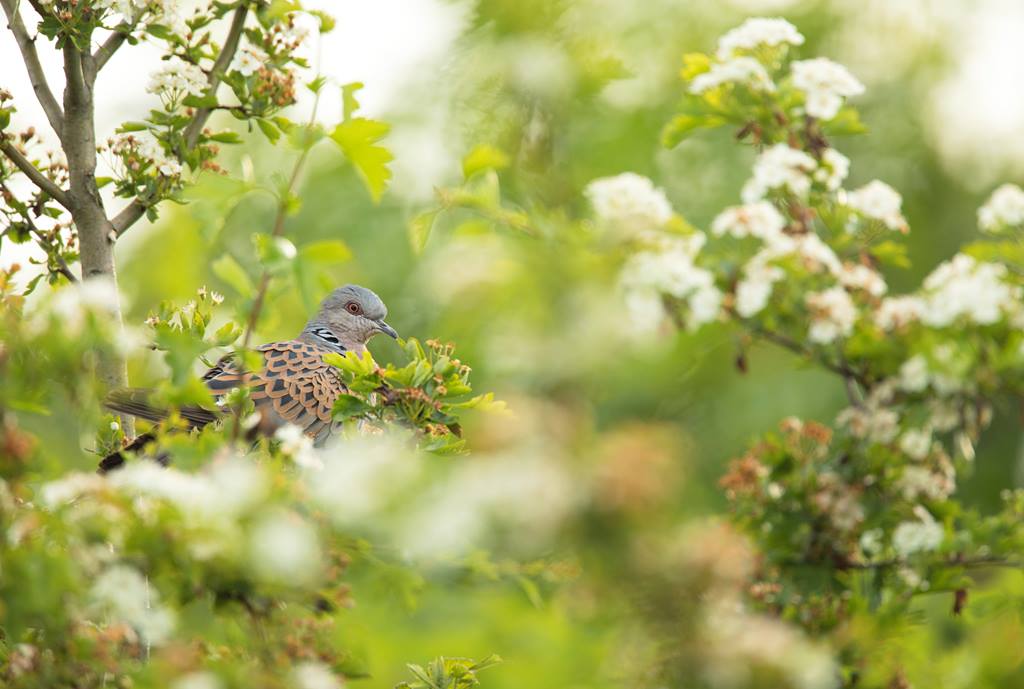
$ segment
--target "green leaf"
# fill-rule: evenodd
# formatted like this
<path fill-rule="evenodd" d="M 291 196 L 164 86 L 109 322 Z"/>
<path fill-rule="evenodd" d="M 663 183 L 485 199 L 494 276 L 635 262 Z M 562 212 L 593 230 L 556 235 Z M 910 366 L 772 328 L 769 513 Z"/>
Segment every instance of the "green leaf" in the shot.
<path fill-rule="evenodd" d="M 244 297 L 251 295 L 254 291 L 254 286 L 250 278 L 242 266 L 229 254 L 224 254 L 212 264 L 211 268 L 216 276 L 234 289 L 240 295 Z"/>
<path fill-rule="evenodd" d="M 886 240 L 878 244 L 870 249 L 871 253 L 880 261 L 887 264 L 902 268 L 909 268 L 911 264 L 907 254 L 907 245 L 890 240 Z"/>
<path fill-rule="evenodd" d="M 147 130 L 149 126 L 146 122 L 130 121 L 121 124 L 116 130 L 116 132 L 121 133 L 141 131 Z"/>
<path fill-rule="evenodd" d="M 354 113 L 359 109 L 360 105 L 355 96 L 356 92 L 362 89 L 365 85 L 361 82 L 351 82 L 342 86 L 343 109 L 343 121 L 349 121 Z"/>
<path fill-rule="evenodd" d="M 484 144 L 476 147 L 463 159 L 462 164 L 464 176 L 467 179 L 480 170 L 488 169 L 497 170 L 507 167 L 510 161 L 508 156 L 501 150 L 493 146 Z"/>
<path fill-rule="evenodd" d="M 389 150 L 376 143 L 388 133 L 390 126 L 383 122 L 362 118 L 354 118 L 338 125 L 332 133 L 331 138 L 336 142 L 362 178 L 374 202 L 378 202 L 392 176 L 387 164 L 394 158 Z"/>
<path fill-rule="evenodd" d="M 210 135 L 207 139 L 214 141 L 227 144 L 235 144 L 242 143 L 242 139 L 238 133 L 231 131 L 223 131 Z"/>
<path fill-rule="evenodd" d="M 276 143 L 280 137 L 281 134 L 279 129 L 269 120 L 259 118 L 255 120 L 261 131 L 271 144 Z"/>
<path fill-rule="evenodd" d="M 333 409 L 333 417 L 337 420 L 344 421 L 367 413 L 372 410 L 372 407 L 358 397 L 347 393 L 341 393 L 335 402 Z"/>
<path fill-rule="evenodd" d="M 661 141 L 663 146 L 667 148 L 673 148 L 695 131 L 704 128 L 715 128 L 724 125 L 726 120 L 718 116 L 710 115 L 678 114 L 665 125 L 661 133 Z"/>
<path fill-rule="evenodd" d="M 307 261 L 323 264 L 334 264 L 344 262 L 350 259 L 352 255 L 351 251 L 343 241 L 339 240 L 325 240 L 304 245 L 298 252 L 301 258 Z"/>
<path fill-rule="evenodd" d="M 183 104 L 189 107 L 198 108 L 215 108 L 218 104 L 217 98 L 213 94 L 201 96 L 190 95 L 183 100 Z"/>
<path fill-rule="evenodd" d="M 412 218 L 408 225 L 409 239 L 414 252 L 419 253 L 424 249 L 437 217 L 441 211 L 437 209 L 423 212 Z"/>
<path fill-rule="evenodd" d="M 847 106 L 841 109 L 833 119 L 826 122 L 822 123 L 822 129 L 828 135 L 848 135 L 863 134 L 867 132 L 867 127 L 861 120 L 858 112 L 855 108 Z"/>
<path fill-rule="evenodd" d="M 699 53 L 688 53 L 683 56 L 683 66 L 680 72 L 681 78 L 686 81 L 691 81 L 697 76 L 710 70 L 711 68 L 711 58 L 707 54 Z"/>

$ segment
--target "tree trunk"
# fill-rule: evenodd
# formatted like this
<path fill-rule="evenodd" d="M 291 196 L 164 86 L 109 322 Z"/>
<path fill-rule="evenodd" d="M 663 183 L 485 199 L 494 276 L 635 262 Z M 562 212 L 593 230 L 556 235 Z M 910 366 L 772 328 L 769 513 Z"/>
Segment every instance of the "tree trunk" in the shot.
<path fill-rule="evenodd" d="M 105 277 L 117 284 L 113 251 L 115 235 L 113 226 L 107 217 L 95 179 L 96 155 L 93 90 L 95 76 L 91 56 L 86 52 L 80 52 L 69 42 L 64 48 L 66 84 L 64 94 L 64 127 L 60 134 L 69 169 L 71 212 L 78 233 L 83 280 Z M 118 354 L 100 356 L 97 371 L 98 379 L 109 389 L 127 386 L 128 381 L 126 360 Z M 112 306 L 116 328 L 123 330 L 120 304 L 118 299 Z M 122 417 L 122 427 L 129 438 L 133 433 L 133 420 L 129 417 Z"/>

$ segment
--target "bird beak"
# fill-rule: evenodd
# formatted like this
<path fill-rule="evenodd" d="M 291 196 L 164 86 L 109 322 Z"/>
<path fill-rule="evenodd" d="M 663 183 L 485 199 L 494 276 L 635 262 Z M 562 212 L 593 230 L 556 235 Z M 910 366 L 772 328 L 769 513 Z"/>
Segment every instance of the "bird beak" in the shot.
<path fill-rule="evenodd" d="M 398 333 L 390 326 L 383 321 L 376 321 L 377 330 L 397 340 L 399 337 Z"/>

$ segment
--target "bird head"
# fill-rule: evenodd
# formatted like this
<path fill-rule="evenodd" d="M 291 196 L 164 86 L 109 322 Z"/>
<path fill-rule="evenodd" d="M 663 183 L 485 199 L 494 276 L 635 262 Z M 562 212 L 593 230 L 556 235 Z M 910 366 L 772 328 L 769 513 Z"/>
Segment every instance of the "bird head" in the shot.
<path fill-rule="evenodd" d="M 366 288 L 349 284 L 334 290 L 322 301 L 315 322 L 325 324 L 347 349 L 361 350 L 369 340 L 378 333 L 383 333 L 397 339 L 399 334 L 384 321 L 388 310 L 378 295 Z"/>

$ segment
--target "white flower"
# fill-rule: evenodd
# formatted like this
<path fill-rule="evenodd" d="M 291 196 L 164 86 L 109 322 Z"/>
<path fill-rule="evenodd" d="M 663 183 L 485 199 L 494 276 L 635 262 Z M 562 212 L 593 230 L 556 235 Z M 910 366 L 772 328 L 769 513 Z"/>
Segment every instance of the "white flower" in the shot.
<path fill-rule="evenodd" d="M 766 306 L 774 285 L 778 281 L 784 278 L 785 274 L 781 268 L 765 264 L 755 260 L 751 260 L 744 269 L 744 278 L 737 284 L 735 296 L 735 307 L 737 312 L 741 317 L 748 318 L 757 314 Z"/>
<path fill-rule="evenodd" d="M 900 437 L 899 446 L 901 450 L 914 460 L 923 460 L 930 452 L 932 445 L 932 435 L 930 429 L 926 428 L 920 429 L 912 429 L 907 431 Z"/>
<path fill-rule="evenodd" d="M 182 165 L 176 160 L 167 158 L 160 161 L 156 168 L 162 176 L 169 177 L 177 177 L 181 175 L 183 171 Z"/>
<path fill-rule="evenodd" d="M 901 389 L 910 392 L 921 392 L 928 386 L 930 379 L 928 362 L 923 355 L 918 354 L 905 361 L 901 366 L 899 373 L 899 385 Z"/>
<path fill-rule="evenodd" d="M 328 666 L 320 662 L 305 661 L 296 665 L 291 671 L 292 683 L 295 689 L 342 689 L 342 683 L 334 673 L 330 670 Z"/>
<path fill-rule="evenodd" d="M 892 230 L 904 232 L 907 230 L 907 223 L 901 212 L 902 199 L 899 193 L 890 186 L 879 180 L 873 180 L 862 187 L 847 194 L 845 204 L 865 217 L 880 221 Z"/>
<path fill-rule="evenodd" d="M 117 472 L 109 480 L 112 486 L 128 493 L 166 500 L 176 506 L 183 515 L 198 522 L 212 519 L 221 520 L 232 519 L 249 509 L 263 498 L 267 489 L 266 477 L 258 466 L 241 458 L 231 458 L 213 463 L 205 472 L 193 474 L 170 468 L 164 468 L 152 462 L 135 462 Z"/>
<path fill-rule="evenodd" d="M 176 56 L 173 56 L 162 64 L 161 68 L 152 74 L 147 88 L 148 92 L 157 94 L 171 102 L 175 102 L 188 95 L 202 96 L 208 86 L 207 78 L 202 69 L 195 65 L 187 62 Z"/>
<path fill-rule="evenodd" d="M 690 84 L 689 91 L 693 94 L 700 94 L 728 83 L 742 84 L 755 91 L 771 92 L 775 91 L 775 86 L 762 64 L 751 57 L 737 57 L 712 65 L 709 71 L 697 75 Z"/>
<path fill-rule="evenodd" d="M 856 96 L 864 92 L 864 87 L 845 67 L 826 58 L 816 58 L 792 63 L 791 68 L 793 85 L 807 94 L 805 107 L 808 115 L 824 120 L 831 120 L 838 112 L 842 105 L 844 97 Z"/>
<path fill-rule="evenodd" d="M 96 276 L 61 289 L 54 294 L 49 309 L 50 315 L 56 317 L 61 325 L 62 333 L 67 336 L 79 335 L 86 322 L 86 316 L 93 315 L 105 320 L 111 318 L 118 312 L 119 296 L 112 279 L 101 276 Z"/>
<path fill-rule="evenodd" d="M 40 499 L 43 505 L 50 509 L 56 508 L 68 503 L 85 494 L 102 490 L 106 485 L 106 480 L 100 475 L 93 473 L 74 472 L 66 475 L 62 478 L 43 485 L 40 492 Z"/>
<path fill-rule="evenodd" d="M 811 186 L 810 174 L 817 168 L 817 163 L 811 156 L 784 143 L 778 143 L 762 152 L 755 162 L 752 177 L 743 187 L 742 196 L 744 202 L 749 203 L 762 199 L 769 191 L 783 189 L 799 197 L 806 196 Z"/>
<path fill-rule="evenodd" d="M 944 535 L 943 527 L 925 510 L 919 506 L 914 510 L 920 520 L 902 522 L 896 528 L 892 537 L 892 544 L 894 548 L 901 557 L 907 557 L 919 552 L 926 552 L 935 550 L 941 545 Z"/>
<path fill-rule="evenodd" d="M 807 294 L 805 301 L 811 312 L 811 323 L 808 335 L 810 341 L 821 344 L 827 344 L 832 342 L 838 337 L 847 336 L 852 332 L 857 316 L 857 310 L 848 293 L 842 287 L 834 287 L 822 292 Z"/>
<path fill-rule="evenodd" d="M 160 605 L 158 593 L 138 571 L 128 566 L 116 565 L 107 569 L 98 576 L 93 583 L 90 594 L 97 607 L 132 626 L 146 642 L 158 644 L 164 641 L 173 630 L 175 622 L 172 611 Z"/>
<path fill-rule="evenodd" d="M 821 159 L 822 166 L 813 174 L 814 179 L 825 186 L 830 191 L 835 191 L 839 189 L 849 173 L 850 159 L 835 149 L 829 148 L 822 152 Z"/>
<path fill-rule="evenodd" d="M 719 236 L 727 234 L 737 238 L 752 236 L 766 241 L 775 238 L 781 234 L 786 222 L 774 205 L 766 201 L 759 201 L 754 203 L 727 208 L 714 219 L 711 228 L 712 234 Z"/>
<path fill-rule="evenodd" d="M 237 52 L 230 66 L 230 70 L 236 71 L 247 77 L 252 75 L 264 65 L 268 59 L 268 55 L 261 49 L 255 46 L 248 45 L 242 48 Z"/>
<path fill-rule="evenodd" d="M 291 459 L 299 466 L 312 469 L 320 469 L 324 466 L 322 461 L 313 448 L 313 440 L 305 434 L 302 428 L 294 424 L 289 423 L 282 426 L 276 430 L 274 436 L 280 443 L 280 451 Z"/>
<path fill-rule="evenodd" d="M 664 239 L 660 248 L 637 252 L 628 259 L 620 274 L 620 283 L 628 305 L 631 300 L 630 293 L 638 292 L 643 296 L 631 298 L 650 315 L 654 314 L 653 297 L 659 293 L 669 295 L 682 300 L 689 300 L 691 315 L 689 326 L 696 327 L 716 318 L 722 295 L 714 284 L 714 277 L 711 272 L 695 265 L 693 259 L 696 252 L 694 248 L 702 243 L 703 235 L 699 235 L 702 239 L 697 243 L 684 238 Z"/>
<path fill-rule="evenodd" d="M 926 278 L 923 284 L 926 291 L 930 292 L 926 300 L 926 308 L 921 320 L 933 327 L 946 327 L 962 316 L 979 325 L 988 325 L 997 322 L 1005 312 L 1012 312 L 1019 308 L 1020 288 L 1012 287 L 1004 281 L 1008 269 L 1000 264 L 980 262 L 965 254 L 957 254 L 954 258 L 941 264 Z"/>
<path fill-rule="evenodd" d="M 1024 224 L 1024 190 L 1013 184 L 1005 184 L 996 189 L 977 213 L 979 226 L 982 231 L 995 232 L 1006 226 L 1018 226 Z"/>
<path fill-rule="evenodd" d="M 750 18 L 738 27 L 730 30 L 719 39 L 717 55 L 721 59 L 727 59 L 733 56 L 736 52 L 753 50 L 761 46 L 802 45 L 805 39 L 791 23 L 781 18 Z"/>
<path fill-rule="evenodd" d="M 321 552 L 316 530 L 306 521 L 293 513 L 276 513 L 262 517 L 249 536 L 250 560 L 255 571 L 266 580 L 288 585 L 306 584 L 316 580 L 321 564 Z"/>
<path fill-rule="evenodd" d="M 600 178 L 592 181 L 588 184 L 584 193 L 590 201 L 600 222 L 614 231 L 621 238 L 631 237 L 642 231 L 662 228 L 673 216 L 672 208 L 663 190 L 655 187 L 650 179 L 634 173 L 626 172 L 613 177 Z"/>
<path fill-rule="evenodd" d="M 222 689 L 223 685 L 217 675 L 206 671 L 200 671 L 190 673 L 182 676 L 175 680 L 171 685 L 171 689 Z"/>
<path fill-rule="evenodd" d="M 846 288 L 862 290 L 873 296 L 878 297 L 885 293 L 887 289 L 884 279 L 878 272 L 866 266 L 860 264 L 844 263 L 837 276 L 841 284 Z"/>
<path fill-rule="evenodd" d="M 883 545 L 882 540 L 884 533 L 882 529 L 875 528 L 864 532 L 859 539 L 859 543 L 862 551 L 869 557 L 879 554 L 882 550 Z"/>
<path fill-rule="evenodd" d="M 874 318 L 877 325 L 884 330 L 888 331 L 901 328 L 909 324 L 920 320 L 926 308 L 924 300 L 916 296 L 906 295 L 884 299 L 875 313 Z"/>

